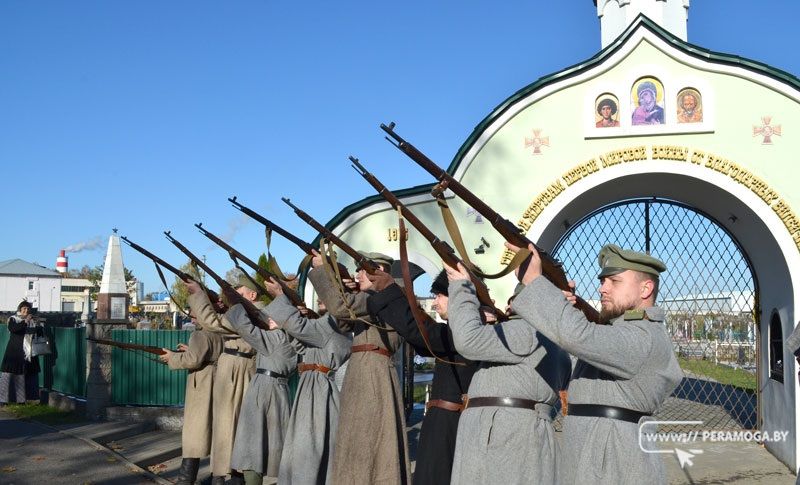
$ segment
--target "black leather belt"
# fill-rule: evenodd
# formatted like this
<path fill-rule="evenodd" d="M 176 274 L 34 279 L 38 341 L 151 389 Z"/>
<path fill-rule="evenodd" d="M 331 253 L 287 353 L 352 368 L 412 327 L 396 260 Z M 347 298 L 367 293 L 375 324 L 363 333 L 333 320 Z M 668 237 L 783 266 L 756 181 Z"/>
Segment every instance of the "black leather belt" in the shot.
<path fill-rule="evenodd" d="M 268 376 L 278 378 L 286 378 L 286 376 L 282 374 L 265 369 L 261 368 L 257 368 L 256 371 L 257 374 L 267 375 Z"/>
<path fill-rule="evenodd" d="M 521 408 L 535 410 L 535 406 L 541 402 L 533 400 L 519 398 L 505 397 L 467 397 L 464 400 L 464 409 L 478 407 L 491 406 L 504 407 Z"/>
<path fill-rule="evenodd" d="M 640 412 L 624 408 L 602 405 L 576 404 L 568 403 L 568 415 L 573 416 L 596 417 L 600 417 L 625 421 L 634 423 L 638 423 L 641 417 L 650 416 L 650 414 Z"/>
<path fill-rule="evenodd" d="M 232 355 L 244 358 L 251 358 L 255 356 L 255 353 L 251 353 L 241 352 L 235 349 L 226 348 L 222 351 L 226 354 Z"/>

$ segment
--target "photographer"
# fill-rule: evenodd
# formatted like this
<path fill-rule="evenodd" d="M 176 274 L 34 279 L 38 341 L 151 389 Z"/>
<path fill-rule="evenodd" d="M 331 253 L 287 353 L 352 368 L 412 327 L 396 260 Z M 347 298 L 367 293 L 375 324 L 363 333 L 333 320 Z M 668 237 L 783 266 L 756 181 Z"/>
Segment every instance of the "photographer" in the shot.
<path fill-rule="evenodd" d="M 12 382 L 15 388 L 16 403 L 26 403 L 26 374 L 38 374 L 40 370 L 38 359 L 32 355 L 32 339 L 35 334 L 43 334 L 43 328 L 37 322 L 33 315 L 33 309 L 31 303 L 23 300 L 18 306 L 16 315 L 9 317 L 8 328 L 10 335 L 2 362 L 0 380 L 0 406 L 8 404 L 10 387 Z"/>

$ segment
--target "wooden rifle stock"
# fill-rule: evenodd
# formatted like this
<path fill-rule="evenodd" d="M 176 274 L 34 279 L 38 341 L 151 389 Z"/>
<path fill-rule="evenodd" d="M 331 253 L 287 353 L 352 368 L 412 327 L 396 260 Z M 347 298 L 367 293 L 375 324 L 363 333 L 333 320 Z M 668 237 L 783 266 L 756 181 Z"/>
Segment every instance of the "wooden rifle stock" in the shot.
<path fill-rule="evenodd" d="M 302 306 L 307 308 L 304 302 L 297 292 L 290 288 L 285 282 L 269 271 L 254 262 L 245 256 L 230 245 L 206 229 L 202 227 L 202 223 L 194 224 L 201 233 L 207 237 L 212 241 L 227 251 L 231 257 L 238 259 L 250 267 L 266 280 L 273 278 L 281 287 L 284 293 L 294 306 Z M 308 318 L 317 318 L 320 316 L 308 308 Z"/>
<path fill-rule="evenodd" d="M 533 245 L 541 257 L 543 275 L 562 291 L 572 291 L 569 285 L 561 263 L 555 259 L 523 234 L 521 229 L 495 211 L 414 146 L 398 135 L 394 130 L 395 124 L 391 122 L 390 125 L 380 124 L 381 129 L 388 134 L 387 140 L 423 168 L 441 183 L 434 191 L 449 189 L 461 198 L 472 208 L 479 213 L 512 245 L 523 248 Z M 576 305 L 590 321 L 599 322 L 599 315 L 597 310 L 578 296 Z M 527 260 L 520 268 L 520 274 L 524 273 Z"/>
<path fill-rule="evenodd" d="M 295 214 L 317 231 L 326 239 L 341 249 L 353 259 L 360 268 L 365 270 L 367 273 L 372 274 L 379 268 L 378 264 L 362 255 L 335 235 L 327 228 L 291 202 L 288 198 L 282 197 L 282 201 L 292 208 Z"/>
<path fill-rule="evenodd" d="M 166 353 L 162 348 L 154 346 L 150 346 L 138 344 L 120 342 L 112 340 L 91 338 L 93 337 L 87 337 L 87 340 L 97 343 L 117 347 L 126 350 L 137 350 L 156 355 L 162 355 Z M 177 353 L 181 351 L 173 351 Z"/>
<path fill-rule="evenodd" d="M 165 261 L 122 235 L 121 239 L 134 249 L 150 259 L 156 264 L 163 267 L 177 276 L 177 277 L 185 282 L 190 281 L 196 281 L 195 278 L 190 275 L 171 265 Z M 203 287 L 209 298 L 213 305 L 217 302 L 218 296 L 215 292 L 207 288 Z"/>
<path fill-rule="evenodd" d="M 495 307 L 487 287 L 481 279 L 474 276 L 467 266 L 458 258 L 453 249 L 447 242 L 440 239 L 420 220 L 390 191 L 371 173 L 360 164 L 358 159 L 349 156 L 354 168 L 381 196 L 383 196 L 395 210 L 399 209 L 406 220 L 419 231 L 422 236 L 427 240 L 442 260 L 450 267 L 457 268 L 458 263 L 462 264 L 470 274 L 470 279 L 475 286 L 478 298 L 482 305 L 491 307 L 500 320 L 508 318 L 503 311 Z"/>
<path fill-rule="evenodd" d="M 165 231 L 164 233 L 168 240 L 174 245 L 198 266 L 202 269 L 217 282 L 223 294 L 236 300 L 228 302 L 231 306 L 237 303 L 242 304 L 249 318 L 254 325 L 264 330 L 270 330 L 268 324 L 261 315 L 259 310 L 254 306 L 252 302 L 246 299 L 237 292 L 232 285 L 216 273 L 199 258 L 173 237 L 171 236 L 170 231 Z"/>

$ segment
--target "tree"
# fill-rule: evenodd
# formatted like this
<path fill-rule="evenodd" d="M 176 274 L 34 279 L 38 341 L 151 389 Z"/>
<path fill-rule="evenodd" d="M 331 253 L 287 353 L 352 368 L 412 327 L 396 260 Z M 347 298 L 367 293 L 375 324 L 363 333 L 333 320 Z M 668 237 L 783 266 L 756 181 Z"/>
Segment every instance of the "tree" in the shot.
<path fill-rule="evenodd" d="M 92 285 L 90 289 L 90 296 L 92 301 L 96 301 L 102 279 L 104 264 L 102 264 L 91 268 L 87 265 L 85 265 L 79 270 L 70 270 L 68 273 L 69 277 L 86 279 L 90 281 Z M 132 283 L 134 285 L 137 280 L 132 271 L 125 267 L 124 268 L 124 277 L 126 282 L 126 286 L 129 290 Z"/>
<path fill-rule="evenodd" d="M 180 308 L 184 309 L 188 308 L 188 297 L 189 295 L 186 286 L 181 279 L 176 276 L 174 282 L 171 287 L 172 301 Z M 202 281 L 199 270 L 190 260 L 179 268 L 182 271 L 188 274 L 198 282 Z"/>

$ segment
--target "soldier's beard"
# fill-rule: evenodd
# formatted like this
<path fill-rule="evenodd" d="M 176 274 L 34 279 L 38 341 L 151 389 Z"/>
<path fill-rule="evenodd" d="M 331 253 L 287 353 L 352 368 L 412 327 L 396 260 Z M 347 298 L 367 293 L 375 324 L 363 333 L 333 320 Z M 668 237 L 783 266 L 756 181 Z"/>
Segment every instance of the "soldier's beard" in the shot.
<path fill-rule="evenodd" d="M 613 320 L 619 317 L 624 314 L 625 310 L 615 307 L 608 308 L 604 306 L 601 309 L 599 316 L 599 323 L 604 324 L 609 324 Z"/>

